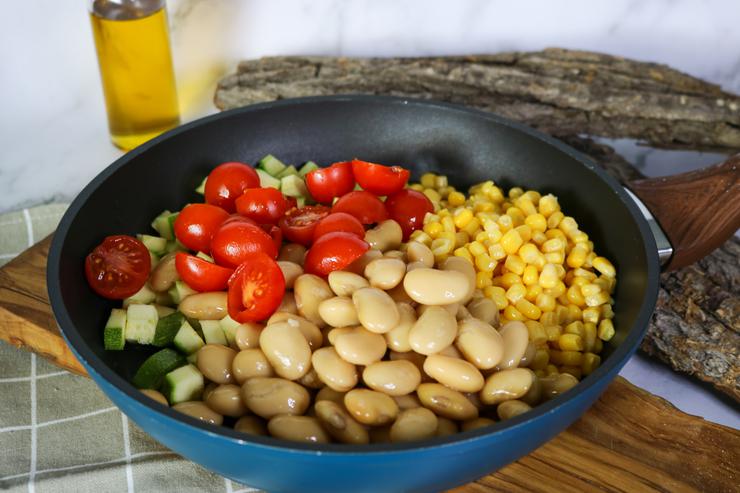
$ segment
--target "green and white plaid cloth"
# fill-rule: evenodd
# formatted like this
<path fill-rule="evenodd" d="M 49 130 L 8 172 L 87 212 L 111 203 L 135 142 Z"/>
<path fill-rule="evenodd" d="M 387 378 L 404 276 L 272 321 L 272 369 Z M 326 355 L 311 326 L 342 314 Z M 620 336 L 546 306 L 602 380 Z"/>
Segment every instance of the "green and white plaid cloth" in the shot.
<path fill-rule="evenodd" d="M 140 429 L 116 408 L 90 379 L 66 372 L 31 353 L 0 341 L 0 490 L 56 493 L 117 492 L 212 492 L 241 493 L 257 491 L 214 474 L 168 450 Z M 0 215 L 0 266 L 54 230 L 66 208 L 67 204 L 53 204 Z"/>

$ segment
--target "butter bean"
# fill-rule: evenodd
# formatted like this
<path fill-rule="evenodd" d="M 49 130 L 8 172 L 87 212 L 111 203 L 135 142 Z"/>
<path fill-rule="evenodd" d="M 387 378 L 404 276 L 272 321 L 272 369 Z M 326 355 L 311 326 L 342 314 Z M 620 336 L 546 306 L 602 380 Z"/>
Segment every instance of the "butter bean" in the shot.
<path fill-rule="evenodd" d="M 232 365 L 233 376 L 237 383 L 242 384 L 248 379 L 254 377 L 271 377 L 275 375 L 274 369 L 260 348 L 255 348 L 242 350 L 237 353 L 233 360 Z"/>
<path fill-rule="evenodd" d="M 380 223 L 375 227 L 369 230 L 365 234 L 365 240 L 370 246 L 370 248 L 376 249 L 384 252 L 388 250 L 396 249 L 401 245 L 402 237 L 402 229 L 396 221 L 390 219 Z"/>
<path fill-rule="evenodd" d="M 294 327 L 298 328 L 304 336 L 312 350 L 322 346 L 323 340 L 323 335 L 320 329 L 314 324 L 301 316 L 284 312 L 276 312 L 268 321 L 267 325 L 271 325 L 275 323 L 285 322 Z"/>
<path fill-rule="evenodd" d="M 368 365 L 381 359 L 385 354 L 387 347 L 384 337 L 380 334 L 374 333 L 359 327 L 347 333 L 341 334 L 336 338 L 335 345 L 335 349 L 342 359 L 350 363 L 358 365 Z"/>
<path fill-rule="evenodd" d="M 290 261 L 282 260 L 278 260 L 277 263 L 281 270 L 283 274 L 285 281 L 285 285 L 286 289 L 293 289 L 294 283 L 297 278 L 304 273 L 304 269 L 300 264 Z"/>
<path fill-rule="evenodd" d="M 473 298 L 467 305 L 467 309 L 472 317 L 476 318 L 494 327 L 495 328 L 499 326 L 499 311 L 497 305 L 489 298 L 481 297 L 483 298 Z"/>
<path fill-rule="evenodd" d="M 525 324 L 519 321 L 508 321 L 499 331 L 503 339 L 504 349 L 501 360 L 497 366 L 500 369 L 509 369 L 517 367 L 525 352 L 529 343 L 529 333 Z"/>
<path fill-rule="evenodd" d="M 462 392 L 476 392 L 482 389 L 484 384 L 484 379 L 479 370 L 473 365 L 465 360 L 436 354 L 427 357 L 424 364 L 424 371 L 439 382 L 455 390 Z"/>
<path fill-rule="evenodd" d="M 456 341 L 456 346 L 462 353 L 467 360 L 480 369 L 489 369 L 493 368 L 500 362 L 503 355 L 504 346 L 502 336 L 491 326 L 475 318 L 471 318 L 460 321 L 458 325 L 458 333 Z"/>
<path fill-rule="evenodd" d="M 415 393 L 408 394 L 397 396 L 393 396 L 393 398 L 400 410 L 410 409 L 412 408 L 421 407 L 421 402 L 418 397 Z"/>
<path fill-rule="evenodd" d="M 408 409 L 401 412 L 391 427 L 390 432 L 390 438 L 392 442 L 407 442 L 423 440 L 435 436 L 438 425 L 438 420 L 436 415 L 431 411 L 423 407 Z"/>
<path fill-rule="evenodd" d="M 384 258 L 376 259 L 370 262 L 365 268 L 364 275 L 368 279 L 371 286 L 385 290 L 391 289 L 399 285 L 406 273 L 406 266 L 403 261 L 393 258 Z"/>
<path fill-rule="evenodd" d="M 420 261 L 413 261 L 415 262 L 411 262 L 406 265 L 406 272 L 408 273 L 412 271 L 417 269 L 428 268 L 426 264 L 424 262 Z"/>
<path fill-rule="evenodd" d="M 534 406 L 540 403 L 543 399 L 543 386 L 540 378 L 535 375 L 533 378 L 533 382 L 528 391 L 524 396 L 519 399 L 523 402 L 531 406 Z"/>
<path fill-rule="evenodd" d="M 223 416 L 210 409 L 206 404 L 201 401 L 186 401 L 174 405 L 171 408 L 192 417 L 212 424 L 219 425 L 223 424 Z"/>
<path fill-rule="evenodd" d="M 318 375 L 318 374 L 313 366 L 307 373 L 297 380 L 297 382 L 307 388 L 316 390 L 324 387 L 325 385 Z"/>
<path fill-rule="evenodd" d="M 278 261 L 287 261 L 292 262 L 300 266 L 304 266 L 304 260 L 306 251 L 305 247 L 299 244 L 291 243 L 286 243 L 281 247 L 278 258 Z"/>
<path fill-rule="evenodd" d="M 227 292 L 208 292 L 193 294 L 184 298 L 178 306 L 178 310 L 183 313 L 186 317 L 193 318 L 200 320 L 220 320 L 228 314 L 227 305 Z"/>
<path fill-rule="evenodd" d="M 454 303 L 447 305 L 440 305 L 448 312 L 454 317 L 456 317 L 457 312 L 460 306 L 458 303 Z M 417 317 L 421 317 L 425 311 L 432 307 L 438 307 L 438 305 L 418 305 L 416 312 L 417 313 Z"/>
<path fill-rule="evenodd" d="M 297 383 L 280 378 L 255 377 L 247 380 L 242 386 L 242 398 L 248 409 L 262 418 L 269 419 L 279 414 L 291 414 L 300 415 L 306 411 L 310 402 L 310 396 L 307 390 Z"/>
<path fill-rule="evenodd" d="M 456 422 L 450 419 L 438 416 L 438 425 L 434 436 L 447 436 L 458 432 L 458 426 Z"/>
<path fill-rule="evenodd" d="M 345 410 L 343 406 L 334 402 L 327 400 L 316 402 L 314 407 L 317 418 L 327 432 L 336 440 L 342 443 L 359 444 L 365 444 L 369 443 L 369 436 L 367 430 L 350 416 Z"/>
<path fill-rule="evenodd" d="M 463 273 L 453 270 L 439 270 L 427 268 L 418 268 L 408 272 L 404 278 L 403 284 L 406 291 L 413 300 L 423 304 L 434 305 L 444 305 L 461 302 L 468 296 L 471 290 L 469 278 Z"/>
<path fill-rule="evenodd" d="M 249 415 L 243 416 L 235 423 L 234 428 L 237 431 L 244 433 L 256 435 L 267 435 L 267 430 L 266 425 L 262 419 L 256 416 Z"/>
<path fill-rule="evenodd" d="M 353 389 L 346 394 L 344 400 L 345 407 L 353 418 L 359 422 L 367 425 L 376 426 L 381 426 L 393 422 L 398 414 L 399 410 L 397 405 L 391 397 L 383 393 L 371 390 L 363 389 Z"/>
<path fill-rule="evenodd" d="M 352 300 L 356 309 L 359 321 L 365 329 L 378 334 L 383 334 L 391 330 L 398 324 L 400 317 L 396 304 L 388 294 L 377 288 L 370 287 L 356 290 L 352 296 Z"/>
<path fill-rule="evenodd" d="M 464 359 L 464 358 L 461 352 L 454 345 L 450 345 L 438 353 L 435 354 L 449 357 L 451 358 L 455 358 Z"/>
<path fill-rule="evenodd" d="M 422 383 L 417 390 L 417 394 L 423 406 L 433 411 L 436 415 L 456 420 L 463 420 L 472 419 L 478 416 L 478 409 L 461 393 L 438 383 Z"/>
<path fill-rule="evenodd" d="M 397 259 L 403 262 L 405 267 L 405 265 L 407 258 L 406 253 L 400 250 L 389 250 L 383 253 L 383 258 L 388 258 Z"/>
<path fill-rule="evenodd" d="M 416 241 L 412 241 L 407 244 L 406 254 L 409 263 L 415 262 L 419 262 L 428 268 L 433 268 L 435 259 L 432 251 L 424 244 Z"/>
<path fill-rule="evenodd" d="M 152 389 L 144 389 L 140 391 L 148 397 L 166 406 L 170 406 L 168 402 L 164 395 L 157 391 Z"/>
<path fill-rule="evenodd" d="M 235 332 L 235 345 L 241 350 L 259 347 L 259 337 L 264 326 L 258 323 L 245 323 L 238 326 Z"/>
<path fill-rule="evenodd" d="M 356 309 L 352 299 L 345 297 L 335 297 L 322 301 L 319 305 L 319 314 L 326 324 L 333 327 L 341 327 L 353 325 L 357 325 L 359 322 Z"/>
<path fill-rule="evenodd" d="M 412 392 L 417 388 L 421 381 L 421 375 L 419 370 L 413 363 L 403 360 L 396 361 L 381 361 L 370 364 L 363 370 L 363 381 L 372 389 L 393 396 L 405 395 Z"/>
<path fill-rule="evenodd" d="M 321 301 L 331 298 L 333 294 L 327 282 L 315 275 L 311 274 L 302 274 L 296 279 L 294 285 L 294 294 L 297 307 L 298 313 L 309 321 L 319 326 L 323 326 L 324 323 L 319 314 L 318 307 Z"/>
<path fill-rule="evenodd" d="M 330 439 L 327 433 L 321 426 L 316 418 L 308 416 L 279 415 L 270 419 L 267 426 L 269 433 L 274 437 L 286 440 L 313 443 L 329 443 Z"/>
<path fill-rule="evenodd" d="M 315 398 L 316 403 L 323 400 L 328 400 L 336 403 L 342 406 L 344 405 L 344 397 L 347 392 L 340 392 L 333 390 L 331 387 L 327 386 L 319 390 Z"/>
<path fill-rule="evenodd" d="M 275 312 L 282 312 L 294 314 L 298 314 L 297 305 L 295 301 L 295 297 L 292 291 L 286 291 L 283 296 L 281 303 Z"/>
<path fill-rule="evenodd" d="M 573 376 L 567 373 L 560 373 L 562 374 L 548 376 L 540 379 L 542 386 L 542 396 L 548 400 L 554 398 L 563 393 L 569 390 L 578 384 L 578 380 Z"/>
<path fill-rule="evenodd" d="M 153 291 L 158 292 L 165 292 L 170 289 L 179 278 L 179 276 L 175 266 L 176 252 L 172 252 L 162 257 L 161 259 L 152 270 L 149 280 L 149 284 Z"/>
<path fill-rule="evenodd" d="M 345 392 L 351 389 L 356 385 L 358 380 L 357 371 L 354 365 L 342 359 L 334 347 L 323 347 L 314 352 L 311 359 L 313 367 L 321 380 L 328 386 L 338 392 Z"/>
<path fill-rule="evenodd" d="M 491 419 L 483 417 L 480 417 L 469 420 L 463 421 L 461 428 L 463 432 L 472 430 L 488 426 L 495 424 L 495 421 Z"/>
<path fill-rule="evenodd" d="M 362 276 L 352 272 L 344 271 L 333 271 L 328 276 L 328 282 L 332 291 L 338 296 L 350 296 L 358 289 L 369 286 L 368 281 Z"/>
<path fill-rule="evenodd" d="M 458 308 L 457 312 L 455 316 L 458 321 L 463 320 L 468 318 L 472 318 L 472 315 L 466 307 L 461 304 Z"/>
<path fill-rule="evenodd" d="M 197 357 L 197 366 L 200 371 L 205 377 L 213 382 L 220 384 L 232 383 L 235 381 L 232 371 L 232 364 L 237 354 L 235 350 L 219 344 L 207 344 L 198 350 Z"/>
<path fill-rule="evenodd" d="M 309 371 L 311 363 L 311 350 L 307 340 L 298 327 L 298 323 L 294 320 L 292 325 L 290 320 L 282 322 L 268 325 L 262 332 L 260 339 L 260 347 L 277 374 L 282 377 L 291 380 L 297 380 Z"/>
<path fill-rule="evenodd" d="M 497 409 L 497 413 L 500 419 L 505 420 L 522 414 L 531 409 L 529 405 L 519 400 L 510 400 L 502 402 L 498 405 Z"/>
<path fill-rule="evenodd" d="M 406 292 L 401 282 L 395 287 L 385 292 L 397 303 L 406 303 L 414 307 L 417 304 Z"/>
<path fill-rule="evenodd" d="M 232 384 L 224 384 L 216 387 L 208 396 L 205 401 L 209 408 L 218 413 L 225 416 L 238 417 L 242 416 L 247 413 L 247 409 L 242 400 L 241 395 L 241 390 L 239 386 Z"/>
<path fill-rule="evenodd" d="M 401 352 L 411 351 L 411 346 L 409 340 L 409 333 L 412 327 L 417 320 L 415 311 L 408 303 L 398 302 L 396 304 L 399 314 L 399 321 L 396 326 L 384 334 L 385 339 L 388 346 L 391 350 Z"/>
<path fill-rule="evenodd" d="M 483 403 L 487 405 L 497 404 L 504 401 L 514 399 L 519 399 L 527 393 L 533 382 L 534 374 L 529 369 L 517 368 L 515 369 L 503 370 L 492 374 L 487 378 L 484 386 L 480 393 L 480 398 Z"/>
<path fill-rule="evenodd" d="M 371 248 L 360 257 L 344 269 L 345 270 L 359 275 L 363 275 L 366 267 L 368 263 L 375 259 L 382 258 L 383 254 L 380 250 Z"/>
<path fill-rule="evenodd" d="M 457 333 L 457 323 L 454 317 L 446 310 L 442 307 L 438 306 L 430 306 L 418 319 L 409 331 L 409 342 L 413 350 L 421 354 L 427 355 L 439 352 L 451 344 L 455 340 Z"/>
<path fill-rule="evenodd" d="M 389 360 L 394 361 L 404 360 L 409 361 L 415 365 L 420 372 L 422 378 L 422 382 L 428 381 L 432 381 L 431 377 L 430 377 L 423 372 L 423 366 L 426 356 L 413 351 L 403 352 L 389 351 Z"/>
<path fill-rule="evenodd" d="M 359 326 L 353 327 L 340 327 L 334 328 L 328 331 L 326 338 L 328 339 L 330 345 L 336 345 L 336 340 L 339 336 L 343 334 L 347 334 L 355 332 Z"/>
<path fill-rule="evenodd" d="M 468 281 L 468 290 L 466 294 L 460 302 L 465 304 L 472 299 L 476 286 L 476 273 L 475 268 L 471 262 L 463 258 L 455 256 L 449 256 L 442 264 L 442 270 L 447 271 L 455 271 L 465 275 Z"/>

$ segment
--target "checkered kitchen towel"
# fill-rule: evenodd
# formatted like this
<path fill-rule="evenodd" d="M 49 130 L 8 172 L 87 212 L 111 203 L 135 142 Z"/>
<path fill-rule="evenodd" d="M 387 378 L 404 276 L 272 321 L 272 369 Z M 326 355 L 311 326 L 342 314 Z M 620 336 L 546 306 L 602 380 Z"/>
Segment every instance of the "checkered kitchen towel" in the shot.
<path fill-rule="evenodd" d="M 257 491 L 216 475 L 166 449 L 121 414 L 90 379 L 62 371 L 36 355 L 0 342 L 0 490 L 56 493 L 117 492 L 225 492 L 229 493 Z M 0 265 L 6 262 L 53 231 L 66 208 L 66 204 L 52 204 L 0 216 Z"/>

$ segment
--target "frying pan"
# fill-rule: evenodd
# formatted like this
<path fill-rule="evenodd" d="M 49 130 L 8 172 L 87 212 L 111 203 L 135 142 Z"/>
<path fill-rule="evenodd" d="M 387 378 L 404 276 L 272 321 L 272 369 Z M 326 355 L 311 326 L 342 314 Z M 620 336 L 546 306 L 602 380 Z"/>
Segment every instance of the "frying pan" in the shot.
<path fill-rule="evenodd" d="M 492 114 L 435 102 L 371 96 L 340 96 L 289 100 L 251 106 L 214 115 L 177 128 L 133 150 L 109 166 L 81 191 L 62 219 L 51 245 L 47 275 L 49 294 L 55 317 L 70 347 L 98 385 L 117 406 L 150 435 L 178 453 L 230 479 L 271 491 L 341 492 L 438 491 L 469 482 L 527 454 L 569 426 L 598 398 L 636 349 L 647 328 L 656 301 L 661 261 L 650 225 L 636 203 L 624 189 L 586 157 L 562 143 L 526 127 Z M 146 347 L 112 353 L 103 350 L 101 331 L 113 303 L 99 299 L 89 288 L 83 275 L 83 258 L 105 235 L 147 232 L 151 218 L 164 209 L 176 210 L 197 198 L 192 191 L 215 164 L 233 160 L 253 162 L 270 152 L 293 164 L 311 160 L 326 164 L 357 156 L 370 161 L 408 166 L 417 178 L 426 170 L 446 174 L 458 189 L 489 178 L 506 187 L 517 185 L 557 195 L 563 207 L 593 239 L 596 250 L 613 261 L 618 271 L 615 312 L 616 335 L 605 348 L 603 364 L 572 390 L 518 417 L 481 429 L 409 444 L 381 444 L 361 446 L 301 444 L 238 433 L 228 428 L 210 425 L 172 410 L 144 396 L 129 383 L 132 373 L 149 353 Z M 674 247 L 662 245 L 663 255 L 672 268 L 688 263 L 712 249 L 738 228 L 737 195 L 716 196 L 737 191 L 737 171 L 734 162 L 678 180 L 679 191 L 669 182 L 637 182 L 632 188 L 647 201 L 661 224 L 673 227 L 666 232 Z M 685 197 L 717 186 L 701 211 L 687 207 Z M 733 214 L 721 216 L 712 202 L 728 203 L 735 205 Z M 687 211 L 704 212 L 704 218 L 693 222 Z"/>

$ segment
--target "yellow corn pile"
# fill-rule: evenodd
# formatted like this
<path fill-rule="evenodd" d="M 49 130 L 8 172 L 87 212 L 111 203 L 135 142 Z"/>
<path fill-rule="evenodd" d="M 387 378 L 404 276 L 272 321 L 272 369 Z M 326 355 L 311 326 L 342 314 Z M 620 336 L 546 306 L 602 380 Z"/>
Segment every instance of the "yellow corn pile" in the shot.
<path fill-rule="evenodd" d="M 414 231 L 410 241 L 418 241 L 430 247 L 438 264 L 452 254 L 466 259 L 474 264 L 477 275 L 477 288 L 487 297 L 496 303 L 504 320 L 521 320 L 528 326 L 531 342 L 538 348 L 530 368 L 540 376 L 556 373 L 569 373 L 580 379 L 599 366 L 603 343 L 614 336 L 612 297 L 616 284 L 616 270 L 609 260 L 596 254 L 587 234 L 579 229 L 575 219 L 562 213 L 557 197 L 515 187 L 506 193 L 491 180 L 470 187 L 467 196 L 449 185 L 446 177 L 427 173 L 421 177 L 421 182 L 409 186 L 425 194 L 435 206 L 435 213 L 425 216 L 423 230 Z"/>

